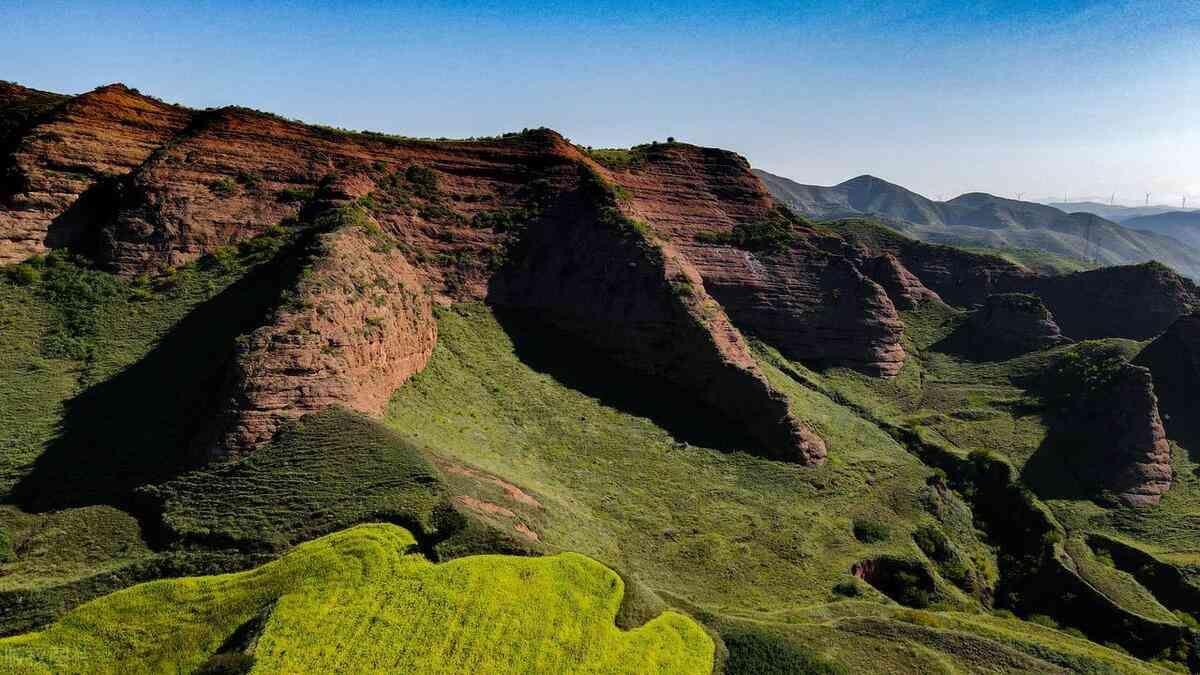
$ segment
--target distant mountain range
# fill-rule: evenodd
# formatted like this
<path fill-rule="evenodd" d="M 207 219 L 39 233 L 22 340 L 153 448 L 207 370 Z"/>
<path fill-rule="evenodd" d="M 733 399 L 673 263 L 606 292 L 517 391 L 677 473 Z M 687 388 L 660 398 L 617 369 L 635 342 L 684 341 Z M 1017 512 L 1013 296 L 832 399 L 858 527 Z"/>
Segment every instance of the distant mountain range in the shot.
<path fill-rule="evenodd" d="M 1131 219 L 1144 216 L 1151 216 L 1163 213 L 1184 211 L 1191 212 L 1196 210 L 1183 209 L 1166 205 L 1128 206 L 1102 203 L 1093 201 L 1079 201 L 1075 202 L 1046 202 L 1046 205 L 1054 207 L 1068 213 L 1081 212 L 1091 213 L 1122 224 Z"/>
<path fill-rule="evenodd" d="M 1181 229 L 1164 222 L 1161 227 L 1123 225 L 1093 213 L 1080 212 L 1068 213 L 1052 206 L 1003 198 L 984 193 L 969 193 L 944 202 L 932 200 L 903 187 L 869 175 L 860 176 L 834 186 L 805 185 L 758 169 L 754 170 L 773 195 L 803 215 L 820 220 L 870 216 L 907 235 L 925 241 L 968 248 L 985 248 L 999 251 L 1032 250 L 1089 265 L 1101 266 L 1140 263 L 1155 259 L 1192 278 L 1200 278 L 1200 238 L 1180 238 Z"/>
<path fill-rule="evenodd" d="M 1138 217 L 1124 221 L 1123 225 L 1132 229 L 1151 232 L 1172 237 L 1191 246 L 1200 248 L 1200 211 L 1174 211 Z"/>

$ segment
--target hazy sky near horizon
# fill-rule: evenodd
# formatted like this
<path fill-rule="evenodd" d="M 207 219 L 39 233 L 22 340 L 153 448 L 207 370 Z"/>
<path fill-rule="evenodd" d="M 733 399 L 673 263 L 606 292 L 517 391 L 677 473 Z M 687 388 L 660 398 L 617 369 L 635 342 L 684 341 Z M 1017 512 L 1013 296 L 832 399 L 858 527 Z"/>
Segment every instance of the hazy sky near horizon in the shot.
<path fill-rule="evenodd" d="M 546 125 L 585 145 L 622 147 L 671 135 L 688 142 L 735 149 L 759 167 L 808 183 L 832 184 L 867 172 L 937 198 L 975 190 L 1030 199 L 1117 196 L 1117 202 L 1140 203 L 1148 190 L 1153 202 L 1200 204 L 1200 0 L 1093 2 L 1087 0 L 774 2 L 432 2 L 37 2 L 0 0 L 0 78 L 70 94 L 118 80 L 164 99 L 196 107 L 245 105 L 316 123 L 418 136 L 473 136 Z"/>

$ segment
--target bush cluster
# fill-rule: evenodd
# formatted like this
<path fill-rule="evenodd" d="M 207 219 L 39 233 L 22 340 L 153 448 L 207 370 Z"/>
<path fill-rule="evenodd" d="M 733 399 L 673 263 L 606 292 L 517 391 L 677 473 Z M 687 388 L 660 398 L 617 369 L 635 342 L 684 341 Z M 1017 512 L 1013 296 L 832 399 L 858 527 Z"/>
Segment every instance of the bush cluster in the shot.
<path fill-rule="evenodd" d="M 737 224 L 728 232 L 701 232 L 695 236 L 699 242 L 731 245 L 744 250 L 768 255 L 783 252 L 792 246 L 796 238 L 793 226 L 807 224 L 786 207 L 779 206 L 772 210 L 766 220 Z"/>
<path fill-rule="evenodd" d="M 856 519 L 853 523 L 853 532 L 855 537 L 860 541 L 864 543 L 875 543 L 885 541 L 890 537 L 890 529 L 886 524 L 876 521 L 872 521 L 860 519 Z"/>

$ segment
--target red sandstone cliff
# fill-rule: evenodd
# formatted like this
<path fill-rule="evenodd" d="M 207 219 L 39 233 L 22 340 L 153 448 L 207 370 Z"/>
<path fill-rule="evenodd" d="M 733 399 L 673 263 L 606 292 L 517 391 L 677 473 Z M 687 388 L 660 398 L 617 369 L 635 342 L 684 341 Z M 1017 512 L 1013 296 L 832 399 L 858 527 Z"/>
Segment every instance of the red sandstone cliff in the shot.
<path fill-rule="evenodd" d="M 350 222 L 317 237 L 312 263 L 294 290 L 265 325 L 243 338 L 228 385 L 215 440 L 205 437 L 207 454 L 218 457 L 243 453 L 270 439 L 286 421 L 339 404 L 369 414 L 381 414 L 393 392 L 409 377 L 425 367 L 437 337 L 431 297 L 419 275 L 372 220 L 363 216 L 360 222 Z"/>
<path fill-rule="evenodd" d="M 584 184 L 567 195 L 530 226 L 523 239 L 521 255 L 494 279 L 489 301 L 534 312 L 595 347 L 608 352 L 632 369 L 668 380 L 744 427 L 771 457 L 808 464 L 821 463 L 827 454 L 824 442 L 791 413 L 786 397 L 771 388 L 757 367 L 742 338 L 719 305 L 705 290 L 699 272 L 675 248 L 620 211 L 613 196 L 605 193 L 601 177 L 588 175 L 596 168 L 583 165 Z"/>
<path fill-rule="evenodd" d="M 1027 293 L 1039 296 L 1053 315 L 1064 336 L 1078 340 L 1108 337 L 1148 339 L 1162 332 L 1178 317 L 1200 310 L 1200 286 L 1158 262 L 1112 267 L 1064 275 L 1045 276 L 1036 274 L 998 258 L 913 240 L 878 226 L 862 227 L 847 226 L 861 221 L 842 221 L 840 227 L 867 256 L 891 254 L 911 273 L 949 304 L 966 307 L 983 304 L 989 295 L 997 293 Z"/>
<path fill-rule="evenodd" d="M 63 102 L 44 98 L 35 112 L 22 118 L 5 150 L 5 179 L 0 188 L 0 261 L 13 261 L 56 246 L 80 249 L 122 275 L 184 263 L 284 222 L 308 222 L 323 210 L 355 201 L 397 248 L 351 260 L 341 253 L 322 263 L 352 275 L 372 270 L 407 288 L 427 288 L 433 304 L 485 299 L 539 309 L 643 372 L 666 374 L 684 390 L 738 420 L 777 455 L 819 462 L 824 446 L 790 411 L 757 371 L 739 333 L 751 331 L 795 359 L 892 376 L 904 360 L 896 305 L 906 307 L 938 297 L 964 303 L 986 291 L 1043 282 L 1048 304 L 1093 291 L 1086 282 L 1039 280 L 993 259 L 912 243 L 873 252 L 779 210 L 744 159 L 732 153 L 673 143 L 636 149 L 628 162 L 603 167 L 553 132 L 541 130 L 476 141 L 426 141 L 318 128 L 241 108 L 187 111 L 115 84 Z M 228 443 L 235 449 L 251 446 L 278 423 L 278 410 L 339 402 L 366 410 L 421 361 L 423 308 L 389 305 L 387 319 L 368 315 L 367 308 L 343 298 L 341 324 L 321 325 L 351 350 L 341 360 L 316 356 L 294 331 L 313 317 L 283 310 L 248 343 L 233 390 Z M 350 338 L 347 324 L 370 319 L 394 322 L 378 346 Z M 612 214 L 643 223 L 634 247 L 599 225 Z M 611 187 L 611 203 L 582 200 L 581 165 Z M 354 349 L 385 360 L 383 384 L 371 381 Z M 1190 290 L 1182 285 L 1154 318 L 1170 316 Z M 0 89 L 0 105 L 29 98 L 28 89 Z M 505 271 L 508 291 L 496 292 L 496 272 Z M 1166 287 L 1158 282 L 1136 291 L 1150 293 Z M 752 241 L 766 232 L 769 247 Z M 1154 323 L 1138 320 L 1139 332 Z"/>
<path fill-rule="evenodd" d="M 1156 504 L 1172 483 L 1171 453 L 1159 414 L 1150 371 L 1142 366 L 1126 365 L 1112 384 L 1107 397 L 1108 409 L 1092 412 L 1099 424 L 1092 430 L 1095 446 L 1101 450 L 1093 458 L 1103 475 L 1102 484 L 1121 500 L 1135 506 Z"/>
<path fill-rule="evenodd" d="M 637 171 L 606 172 L 555 133 L 541 130 L 482 141 L 436 142 L 327 130 L 236 107 L 196 112 L 165 104 L 115 84 L 75 98 L 46 114 L 24 132 L 8 159 L 12 166 L 0 218 L 0 256 L 11 261 L 58 245 L 81 249 L 121 274 L 136 274 L 183 263 L 283 222 L 308 220 L 322 209 L 355 199 L 396 243 L 408 269 L 401 273 L 392 261 L 362 260 L 430 290 L 435 304 L 486 298 L 492 275 L 508 264 L 520 229 L 534 221 L 569 232 L 590 217 L 565 205 L 579 189 L 579 166 L 588 165 L 636 196 L 613 207 L 631 217 L 652 219 L 654 271 L 641 287 L 615 276 L 634 305 L 645 295 L 694 286 L 694 306 L 673 295 L 645 303 L 644 316 L 616 311 L 593 317 L 584 337 L 606 336 L 604 346 L 644 372 L 668 373 L 685 389 L 738 420 L 775 453 L 801 461 L 820 461 L 824 444 L 792 416 L 783 398 L 768 386 L 753 364 L 735 324 L 777 342 L 791 356 L 891 375 L 899 369 L 901 327 L 885 291 L 860 271 L 839 241 L 797 224 L 795 246 L 777 256 L 762 256 L 725 245 L 698 242 L 696 233 L 754 222 L 770 214 L 773 202 L 739 156 L 683 145 L 667 146 Z M 277 410 L 340 402 L 355 406 L 373 385 L 346 388 L 358 365 L 317 358 L 293 330 L 308 319 L 283 312 L 253 336 L 239 365 L 226 439 L 233 450 L 253 445 L 278 423 Z M 616 247 L 611 263 L 640 265 L 646 253 Z M 577 302 L 561 297 L 546 309 L 570 315 Z M 692 345 L 681 360 L 672 351 L 675 338 Z M 639 343 L 648 324 L 657 323 L 657 338 Z M 363 308 L 347 306 L 348 318 Z"/>
<path fill-rule="evenodd" d="M 821 233 L 798 219 L 778 224 L 791 231 L 791 241 L 771 252 L 747 250 L 721 239 L 739 227 L 757 227 L 778 218 L 773 212 L 777 206 L 744 158 L 730 152 L 678 144 L 641 147 L 635 162 L 606 172 L 622 188 L 627 211 L 634 217 L 649 224 L 657 235 L 670 242 L 697 269 L 707 290 L 724 308 L 736 325 L 766 339 L 791 358 L 826 365 L 851 366 L 873 374 L 895 375 L 903 363 L 904 353 L 899 341 L 903 330 L 894 306 L 882 287 L 862 273 L 842 239 Z"/>
<path fill-rule="evenodd" d="M 920 279 L 906 268 L 895 255 L 886 252 L 867 261 L 864 266 L 866 274 L 883 288 L 897 309 L 913 309 L 926 302 L 933 301 L 941 301 L 940 295 L 926 287 Z"/>
<path fill-rule="evenodd" d="M 0 262 L 16 261 L 51 248 L 72 245 L 89 234 L 88 229 L 98 226 L 94 205 L 81 198 L 107 178 L 126 174 L 188 126 L 194 113 L 141 95 L 121 85 L 111 85 L 71 99 L 24 133 L 4 160 L 5 171 L 0 193 Z"/>
<path fill-rule="evenodd" d="M 1168 436 L 1182 444 L 1193 452 L 1200 448 L 1200 314 L 1191 314 L 1179 318 L 1160 336 L 1147 346 L 1135 359 L 1135 363 L 1149 368 L 1153 376 L 1155 390 Z"/>
<path fill-rule="evenodd" d="M 978 357 L 991 360 L 1006 359 L 1021 354 L 1057 346 L 1071 342 L 1062 333 L 1054 318 L 1037 295 L 1009 293 L 989 295 L 983 307 L 972 313 L 964 328 L 968 352 Z"/>

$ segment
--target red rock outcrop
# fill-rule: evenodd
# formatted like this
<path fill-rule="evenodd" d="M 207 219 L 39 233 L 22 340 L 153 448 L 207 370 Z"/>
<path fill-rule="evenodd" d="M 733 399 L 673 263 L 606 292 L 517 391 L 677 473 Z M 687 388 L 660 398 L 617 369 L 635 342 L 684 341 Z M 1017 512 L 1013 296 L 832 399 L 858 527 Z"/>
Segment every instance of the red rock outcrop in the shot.
<path fill-rule="evenodd" d="M 165 104 L 116 84 L 73 99 L 38 117 L 5 158 L 12 167 L 0 210 L 0 260 L 14 260 L 53 246 L 81 246 L 118 273 L 131 275 L 183 263 L 292 219 L 306 222 L 323 209 L 355 200 L 397 243 L 410 268 L 404 277 L 430 290 L 435 304 L 488 298 L 491 278 L 507 263 L 521 228 L 557 214 L 559 228 L 580 217 L 566 206 L 580 187 L 578 166 L 589 165 L 615 187 L 617 212 L 646 223 L 662 262 L 648 288 L 692 286 L 699 304 L 687 311 L 658 299 L 645 306 L 661 313 L 656 335 L 686 334 L 694 362 L 676 362 L 660 338 L 636 349 L 621 332 L 647 337 L 642 328 L 621 322 L 649 320 L 651 309 L 613 311 L 590 318 L 589 336 L 604 335 L 606 344 L 646 372 L 677 372 L 684 389 L 761 429 L 755 432 L 765 444 L 806 462 L 821 457 L 820 442 L 786 411 L 786 405 L 755 370 L 735 325 L 773 343 L 789 356 L 819 365 L 849 366 L 885 376 L 898 372 L 903 361 L 902 325 L 887 291 L 863 271 L 872 264 L 840 238 L 797 219 L 786 222 L 786 245 L 771 252 L 734 244 L 729 234 L 755 228 L 777 217 L 775 203 L 741 157 L 728 152 L 675 144 L 638 149 L 635 163 L 604 169 L 553 131 L 537 130 L 476 141 L 428 141 L 318 128 L 238 107 L 196 112 Z M 900 265 L 884 261 L 880 279 L 894 286 L 898 303 L 926 296 Z M 271 388 L 246 380 L 245 391 L 265 392 Z M 273 372 L 269 360 L 247 376 Z M 616 287 L 636 295 L 644 289 L 626 283 Z M 313 393 L 296 400 L 346 398 Z M 705 393 L 714 381 L 727 393 Z M 268 408 L 244 398 L 250 409 Z M 596 328 L 601 316 L 614 325 Z"/>
<path fill-rule="evenodd" d="M 1059 276 L 1030 278 L 1010 285 L 1009 290 L 1033 293 L 1041 297 L 1054 316 L 1065 335 L 1078 340 L 1106 337 L 1121 337 L 1140 340 L 1150 338 L 1161 333 L 1180 317 L 1200 310 L 1200 287 L 1162 264 L 1152 262 L 1136 265 L 1111 267 Z"/>
<path fill-rule="evenodd" d="M 533 184 L 552 193 L 565 177 L 573 176 L 579 153 L 554 132 L 539 130 L 489 140 L 436 142 L 402 139 L 374 134 L 354 134 L 314 127 L 245 109 L 233 108 L 204 112 L 195 125 L 134 173 L 123 187 L 119 216 L 106 226 L 100 257 L 118 272 L 129 274 L 187 262 L 218 246 L 251 237 L 282 220 L 297 215 L 315 190 L 348 185 L 355 198 L 370 196 L 368 207 L 383 228 L 424 256 L 414 260 L 442 302 L 482 298 L 486 291 L 487 263 L 499 240 L 492 228 L 474 226 L 473 216 L 527 208 L 536 196 Z"/>
<path fill-rule="evenodd" d="M 1151 370 L 1154 386 L 1167 435 L 1193 451 L 1200 450 L 1200 314 L 1191 314 L 1179 318 L 1160 336 L 1143 349 L 1134 362 Z"/>
<path fill-rule="evenodd" d="M 897 309 L 913 309 L 927 301 L 942 301 L 937 293 L 926 287 L 915 275 L 908 271 L 894 254 L 886 252 L 866 262 L 865 267 L 866 274 L 883 288 Z"/>
<path fill-rule="evenodd" d="M 1097 423 L 1092 432 L 1094 447 L 1102 449 L 1092 459 L 1097 463 L 1093 470 L 1101 473 L 1103 486 L 1125 503 L 1136 506 L 1156 504 L 1170 487 L 1172 480 L 1171 455 L 1158 409 L 1150 371 L 1143 367 L 1127 364 L 1115 378 L 1103 400 L 1108 403 L 1108 411 L 1092 411 L 1092 417 Z"/>
<path fill-rule="evenodd" d="M 65 96 L 24 87 L 10 82 L 0 81 L 0 151 L 7 153 L 11 140 L 18 136 L 39 119 L 69 98 Z"/>
<path fill-rule="evenodd" d="M 0 192 L 0 262 L 16 261 L 51 248 L 75 245 L 98 224 L 97 206 L 79 198 L 107 177 L 124 175 L 141 164 L 156 150 L 189 125 L 193 112 L 146 97 L 121 85 L 111 85 L 71 99 L 25 133 L 7 159 L 4 180 Z"/>
<path fill-rule="evenodd" d="M 1200 310 L 1200 286 L 1163 265 L 1155 262 L 1104 268 L 1064 275 L 1045 276 L 1036 274 L 998 258 L 913 240 L 878 226 L 848 227 L 860 221 L 842 221 L 843 228 L 867 257 L 891 253 L 913 274 L 949 304 L 966 307 L 982 304 L 989 295 L 1000 293 L 1031 293 L 1041 298 L 1066 336 L 1078 340 L 1111 337 L 1148 339 L 1162 332 L 1178 317 Z"/>
<path fill-rule="evenodd" d="M 697 269 L 668 242 L 658 240 L 640 224 L 619 212 L 614 201 L 585 184 L 564 198 L 528 228 L 522 243 L 524 251 L 518 260 L 494 279 L 489 302 L 536 312 L 540 316 L 640 372 L 667 379 L 740 424 L 773 457 L 808 464 L 823 462 L 827 451 L 824 442 L 791 413 L 786 397 L 772 389 L 757 367 L 742 338 L 716 301 L 708 296 Z"/>
<path fill-rule="evenodd" d="M 437 338 L 430 293 L 422 286 L 419 274 L 372 221 L 364 216 L 361 224 L 350 224 L 319 236 L 311 267 L 269 323 L 248 335 L 239 347 L 215 439 L 203 438 L 209 456 L 222 457 L 244 453 L 270 438 L 287 421 L 338 404 L 369 414 L 381 414 L 393 392 L 411 375 L 424 369 Z"/>
<path fill-rule="evenodd" d="M 632 216 L 649 224 L 657 235 L 670 242 L 698 271 L 706 288 L 738 326 L 767 340 L 789 357 L 820 365 L 850 366 L 877 375 L 893 375 L 900 371 L 905 356 L 900 343 L 903 327 L 884 289 L 861 272 L 853 258 L 855 253 L 841 239 L 821 233 L 798 219 L 778 225 L 791 231 L 788 243 L 771 252 L 745 250 L 721 239 L 740 227 L 754 228 L 778 218 L 775 203 L 744 158 L 730 152 L 678 144 L 668 144 L 639 148 L 637 162 L 605 172 L 620 187 L 626 200 L 623 205 Z"/>
<path fill-rule="evenodd" d="M 1028 352 L 1054 347 L 1071 342 L 1062 333 L 1051 314 L 1038 296 L 1026 294 L 1009 293 L 989 295 L 983 307 L 973 312 L 964 327 L 970 353 L 984 359 L 1004 359 Z"/>
<path fill-rule="evenodd" d="M 997 257 L 977 254 L 951 247 L 927 243 L 908 238 L 871 221 L 850 219 L 833 223 L 834 228 L 846 234 L 865 259 L 891 255 L 911 274 L 948 304 L 965 307 L 982 303 L 987 296 L 993 293 L 1016 290 L 1022 281 L 1037 276 L 1027 270 Z"/>

